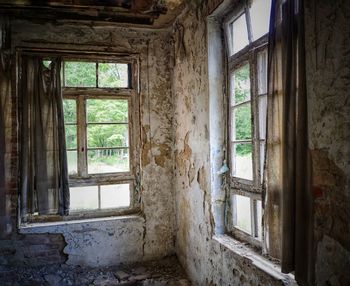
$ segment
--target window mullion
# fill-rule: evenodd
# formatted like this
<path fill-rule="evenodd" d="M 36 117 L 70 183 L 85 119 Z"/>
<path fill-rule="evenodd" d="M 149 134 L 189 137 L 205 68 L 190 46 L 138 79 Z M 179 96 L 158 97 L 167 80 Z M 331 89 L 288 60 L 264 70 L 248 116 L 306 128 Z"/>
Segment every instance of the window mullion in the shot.
<path fill-rule="evenodd" d="M 87 158 L 86 153 L 87 155 L 86 140 L 86 115 L 85 102 L 85 98 L 82 96 L 78 96 L 78 129 L 78 137 L 77 135 L 78 141 L 78 172 L 79 176 L 83 177 L 87 176 Z"/>
<path fill-rule="evenodd" d="M 258 95 L 257 72 L 257 57 L 256 52 L 252 51 L 250 60 L 251 62 L 251 99 L 252 117 L 253 131 L 252 135 L 253 153 L 253 182 L 255 187 L 258 188 L 260 184 L 259 175 L 260 164 L 259 163 L 260 154 L 259 131 L 259 123 L 258 100 Z"/>
<path fill-rule="evenodd" d="M 248 1 L 246 1 L 245 10 L 246 19 L 248 35 L 249 44 L 251 44 L 253 41 L 252 27 L 251 22 L 250 13 L 248 3 Z"/>
<path fill-rule="evenodd" d="M 257 213 L 257 204 L 256 200 L 252 199 L 251 200 L 251 217 L 252 235 L 254 237 L 258 237 L 258 227 L 257 222 L 258 224 Z"/>
<path fill-rule="evenodd" d="M 96 88 L 100 87 L 98 85 L 99 80 L 98 77 L 99 71 L 98 73 L 99 65 L 97 61 L 96 64 Z"/>
<path fill-rule="evenodd" d="M 98 185 L 98 209 L 101 210 L 101 185 Z"/>

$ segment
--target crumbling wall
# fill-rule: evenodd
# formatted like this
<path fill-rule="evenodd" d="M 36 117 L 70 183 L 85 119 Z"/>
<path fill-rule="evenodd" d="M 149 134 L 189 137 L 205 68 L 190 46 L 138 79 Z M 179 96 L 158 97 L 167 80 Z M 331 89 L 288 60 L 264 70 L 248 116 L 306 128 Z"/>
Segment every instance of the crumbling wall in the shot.
<path fill-rule="evenodd" d="M 216 174 L 212 173 L 210 162 L 210 120 L 220 120 L 223 114 L 216 114 L 211 118 L 210 108 L 209 81 L 217 81 L 221 78 L 208 78 L 208 45 L 206 17 L 208 6 L 199 4 L 199 9 L 195 9 L 196 5 L 192 5 L 178 20 L 174 26 L 175 40 L 175 61 L 173 85 L 175 113 L 174 117 L 175 137 L 175 179 L 174 184 L 176 192 L 176 231 L 176 251 L 179 259 L 195 285 L 283 285 L 283 277 L 278 277 L 257 267 L 249 253 L 242 249 L 242 244 L 235 243 L 229 240 L 213 239 L 215 224 L 212 207 L 211 181 Z M 223 88 L 224 82 L 218 83 Z M 220 58 L 220 51 L 216 56 Z M 226 123 L 222 122 L 223 129 Z"/>
<path fill-rule="evenodd" d="M 325 1 L 309 1 L 306 5 L 307 85 L 308 89 L 310 141 L 313 165 L 313 187 L 315 198 L 315 272 L 317 285 L 349 285 L 350 251 L 350 189 L 350 98 L 348 94 L 350 75 L 350 28 L 349 24 L 350 12 L 348 1 L 337 1 L 333 2 Z M 214 175 L 209 164 L 210 152 L 208 129 L 211 120 L 210 116 L 208 81 L 214 81 L 218 78 L 208 78 L 207 43 L 207 29 L 205 19 L 201 12 L 206 15 L 206 1 L 200 1 L 200 9 L 191 9 L 182 15 L 175 27 L 175 33 L 178 33 L 178 27 L 185 27 L 183 38 L 176 37 L 176 64 L 174 69 L 175 131 L 175 179 L 177 226 L 176 249 L 179 259 L 196 285 L 274 285 L 282 282 L 272 278 L 267 272 L 259 270 L 235 251 L 232 252 L 212 238 L 215 220 L 211 208 L 211 198 L 210 181 Z"/>
<path fill-rule="evenodd" d="M 11 26 L 11 33 L 13 53 L 17 47 L 36 48 L 123 53 L 138 55 L 140 59 L 140 79 L 141 149 L 141 171 L 142 213 L 136 217 L 110 220 L 103 222 L 90 222 L 94 226 L 86 227 L 86 222 L 71 222 L 58 226 L 40 226 L 24 231 L 25 235 L 18 236 L 17 222 L 18 166 L 18 141 L 17 98 L 14 90 L 12 100 L 8 105 L 13 111 L 9 121 L 7 145 L 11 151 L 7 154 L 6 175 L 8 182 L 7 192 L 11 194 L 10 203 L 12 223 L 12 231 L 7 240 L 0 240 L 0 252 L 9 250 L 14 258 L 7 256 L 0 262 L 4 264 L 14 263 L 25 245 L 17 242 L 22 239 L 29 240 L 34 236 L 33 232 L 42 233 L 34 235 L 45 241 L 50 236 L 44 233 L 51 233 L 50 237 L 55 237 L 58 243 L 52 243 L 51 247 L 63 255 L 62 248 L 68 256 L 68 262 L 72 264 L 105 265 L 160 258 L 174 253 L 174 205 L 173 180 L 172 100 L 171 87 L 172 43 L 170 30 L 134 29 L 127 27 L 86 23 L 64 23 L 60 22 L 50 23 L 12 19 Z M 61 261 L 46 251 L 46 260 L 55 263 Z M 15 82 L 15 65 L 14 67 L 14 84 Z M 36 246 L 39 254 L 40 247 Z M 94 248 L 94 252 L 88 254 Z"/>
<path fill-rule="evenodd" d="M 315 249 L 316 255 L 315 268 L 317 285 L 350 285 L 350 279 L 350 138 L 350 98 L 349 94 L 350 80 L 350 1 L 317 1 L 307 1 L 305 22 L 306 32 L 307 86 L 309 105 L 309 139 L 312 157 L 313 173 L 313 188 L 315 200 Z"/>

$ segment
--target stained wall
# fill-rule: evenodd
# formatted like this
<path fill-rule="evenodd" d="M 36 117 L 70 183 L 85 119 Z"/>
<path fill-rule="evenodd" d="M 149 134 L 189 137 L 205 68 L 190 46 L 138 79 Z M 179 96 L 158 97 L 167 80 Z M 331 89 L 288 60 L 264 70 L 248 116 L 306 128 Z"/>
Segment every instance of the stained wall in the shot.
<path fill-rule="evenodd" d="M 224 146 L 217 142 L 215 146 L 210 145 L 218 138 L 224 136 L 225 123 L 224 118 L 225 103 L 223 90 L 224 84 L 223 78 L 215 71 L 215 61 L 222 61 L 222 53 L 208 37 L 208 33 L 221 33 L 220 28 L 216 31 L 207 25 L 207 13 L 218 1 L 209 1 L 209 5 L 189 5 L 188 9 L 178 19 L 178 23 L 174 25 L 176 58 L 174 70 L 173 88 L 174 96 L 175 162 L 174 185 L 176 193 L 176 252 L 180 261 L 186 270 L 195 285 L 284 285 L 284 283 L 291 283 L 291 279 L 278 274 L 276 270 L 264 270 L 263 263 L 257 263 L 258 257 L 242 245 L 225 236 L 220 235 L 216 236 L 216 232 L 222 233 L 223 229 L 220 223 L 223 202 L 225 195 L 222 189 L 216 172 L 222 163 Z M 208 59 L 208 53 L 210 49 L 216 50 L 212 59 Z M 215 89 L 216 97 L 212 98 L 213 88 Z M 216 40 L 221 41 L 221 35 Z M 211 109 L 216 108 L 218 113 Z"/>
<path fill-rule="evenodd" d="M 177 233 L 176 234 L 176 252 L 181 262 L 196 285 L 275 285 L 281 283 L 291 283 L 260 267 L 248 252 L 240 251 L 244 246 L 226 247 L 225 239 L 216 239 L 215 232 L 220 231 L 217 224 L 220 210 L 214 210 L 220 203 L 220 195 L 213 182 L 217 177 L 214 157 L 222 158 L 224 146 L 211 146 L 212 132 L 222 137 L 222 133 L 209 127 L 214 124 L 217 128 L 221 128 L 217 121 L 222 119 L 222 114 L 212 114 L 210 110 L 215 103 L 210 99 L 213 93 L 210 87 L 221 78 L 211 76 L 211 59 L 206 56 L 214 44 L 208 36 L 212 32 L 206 21 L 206 15 L 215 1 L 199 1 L 196 9 L 194 4 L 179 18 L 175 28 L 175 35 L 179 34 L 178 29 L 184 27 L 183 37 L 176 37 L 176 57 L 173 82 L 175 115 L 174 119 L 175 137 L 175 176 Z M 350 255 L 349 251 L 350 203 L 349 199 L 350 173 L 350 103 L 349 90 L 350 70 L 349 29 L 350 5 L 345 1 L 328 1 L 306 1 L 306 26 L 307 80 L 309 111 L 309 140 L 313 164 L 313 189 L 315 200 L 315 223 L 314 227 L 315 241 L 315 277 L 317 285 L 349 285 Z M 221 62 L 220 51 L 217 55 L 217 60 Z M 217 104 L 222 104 L 220 95 Z"/>
<path fill-rule="evenodd" d="M 315 200 L 314 225 L 316 258 L 315 263 L 316 279 L 317 285 L 350 285 L 350 279 L 350 138 L 350 97 L 349 93 L 350 83 L 350 1 L 323 1 L 308 1 L 306 7 L 306 17 L 307 87 L 309 106 L 309 140 L 312 157 L 313 173 L 313 189 Z"/>
<path fill-rule="evenodd" d="M 140 100 L 140 126 L 141 180 L 142 213 L 131 216 L 105 220 L 63 223 L 50 225 L 43 225 L 22 229 L 19 235 L 17 226 L 18 172 L 19 168 L 18 155 L 18 100 L 15 88 L 15 68 L 11 100 L 6 104 L 9 108 L 7 124 L 7 143 L 8 151 L 6 155 L 7 204 L 11 219 L 8 236 L 0 240 L 1 263 L 32 263 L 31 257 L 41 256 L 37 263 L 55 263 L 65 261 L 70 264 L 105 265 L 160 258 L 174 253 L 174 216 L 172 114 L 171 74 L 172 58 L 172 46 L 170 30 L 159 30 L 135 29 L 113 25 L 109 26 L 73 23 L 53 23 L 31 22 L 18 19 L 11 19 L 11 30 L 13 67 L 15 67 L 15 56 L 16 48 L 43 48 L 68 50 L 122 53 L 133 54 L 139 58 L 140 66 L 139 94 Z M 41 240 L 42 248 L 36 242 Z M 33 239 L 34 243 L 25 243 Z M 21 259 L 14 259 L 21 255 Z M 54 239 L 55 243 L 50 242 Z"/>

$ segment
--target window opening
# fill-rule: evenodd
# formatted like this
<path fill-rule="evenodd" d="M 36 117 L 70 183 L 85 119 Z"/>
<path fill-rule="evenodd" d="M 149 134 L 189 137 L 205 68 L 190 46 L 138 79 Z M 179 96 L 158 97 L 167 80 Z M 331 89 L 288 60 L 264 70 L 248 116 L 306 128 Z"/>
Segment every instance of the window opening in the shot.
<path fill-rule="evenodd" d="M 229 176 L 229 188 L 227 196 L 226 221 L 226 230 L 238 238 L 246 240 L 256 246 L 260 246 L 262 237 L 262 206 L 261 189 L 263 165 L 265 153 L 267 93 L 267 38 L 271 0 L 254 0 L 246 1 L 236 15 L 227 19 L 224 24 L 225 36 L 227 47 L 228 77 L 230 94 L 229 99 L 229 129 L 228 142 L 230 171 Z"/>

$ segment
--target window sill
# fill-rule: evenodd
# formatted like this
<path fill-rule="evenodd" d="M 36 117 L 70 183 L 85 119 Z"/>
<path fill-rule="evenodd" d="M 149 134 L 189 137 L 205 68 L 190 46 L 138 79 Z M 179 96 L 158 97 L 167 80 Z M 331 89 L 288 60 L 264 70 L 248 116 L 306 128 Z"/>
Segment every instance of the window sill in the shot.
<path fill-rule="evenodd" d="M 221 245 L 244 259 L 249 261 L 252 265 L 273 278 L 278 281 L 281 281 L 283 285 L 297 285 L 293 274 L 285 274 L 281 272 L 280 266 L 272 262 L 266 258 L 259 254 L 250 247 L 239 241 L 233 238 L 228 235 L 216 235 L 212 238 Z"/>
<path fill-rule="evenodd" d="M 31 223 L 21 224 L 19 227 L 19 234 L 42 233 L 49 233 L 52 228 L 53 232 L 57 232 L 57 228 L 61 229 L 65 227 L 80 224 L 80 225 L 85 224 L 100 224 L 104 222 L 121 222 L 121 223 L 133 221 L 138 221 L 144 224 L 144 218 L 138 214 L 133 215 L 117 216 L 108 217 L 94 218 L 76 220 L 66 221 L 44 222 L 36 223 Z"/>

